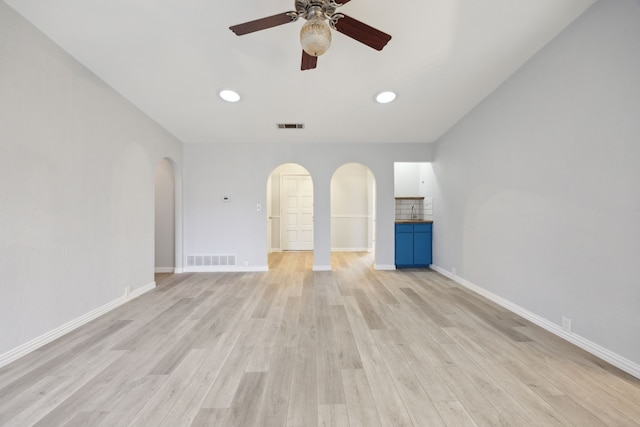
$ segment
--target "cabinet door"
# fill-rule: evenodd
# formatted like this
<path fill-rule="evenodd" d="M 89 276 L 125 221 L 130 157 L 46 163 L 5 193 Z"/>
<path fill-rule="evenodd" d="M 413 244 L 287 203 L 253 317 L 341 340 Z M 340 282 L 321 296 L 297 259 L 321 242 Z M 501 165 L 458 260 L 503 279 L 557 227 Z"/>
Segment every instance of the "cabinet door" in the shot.
<path fill-rule="evenodd" d="M 414 263 L 413 256 L 413 228 L 409 225 L 403 224 L 400 226 L 396 225 L 395 242 L 395 264 L 398 266 L 409 266 Z"/>
<path fill-rule="evenodd" d="M 418 266 L 429 266 L 432 262 L 432 223 L 414 224 L 414 264 Z"/>
<path fill-rule="evenodd" d="M 413 252 L 414 264 L 420 266 L 429 266 L 432 262 L 432 234 L 429 232 L 416 232 L 413 236 Z"/>

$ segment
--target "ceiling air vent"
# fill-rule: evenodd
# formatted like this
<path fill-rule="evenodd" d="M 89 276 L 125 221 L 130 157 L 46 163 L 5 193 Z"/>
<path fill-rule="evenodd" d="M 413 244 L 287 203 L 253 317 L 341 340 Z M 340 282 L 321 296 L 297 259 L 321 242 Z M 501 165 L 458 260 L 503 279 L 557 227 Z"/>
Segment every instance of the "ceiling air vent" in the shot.
<path fill-rule="evenodd" d="M 280 129 L 304 129 L 304 124 L 298 123 L 278 123 L 277 126 Z"/>

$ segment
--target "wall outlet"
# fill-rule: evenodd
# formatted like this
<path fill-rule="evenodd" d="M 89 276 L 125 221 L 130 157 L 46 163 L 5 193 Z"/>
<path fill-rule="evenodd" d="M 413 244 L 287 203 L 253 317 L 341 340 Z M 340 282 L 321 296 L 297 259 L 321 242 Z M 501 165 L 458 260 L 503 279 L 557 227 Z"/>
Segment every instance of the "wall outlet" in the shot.
<path fill-rule="evenodd" d="M 130 286 L 126 286 L 128 287 L 125 287 L 124 291 L 124 295 L 127 296 L 129 295 L 131 291 L 131 287 Z"/>
<path fill-rule="evenodd" d="M 562 318 L 562 329 L 566 332 L 571 333 L 572 331 L 572 320 L 564 316 Z"/>
<path fill-rule="evenodd" d="M 454 267 L 453 266 L 452 271 L 453 276 L 457 276 L 456 268 Z"/>

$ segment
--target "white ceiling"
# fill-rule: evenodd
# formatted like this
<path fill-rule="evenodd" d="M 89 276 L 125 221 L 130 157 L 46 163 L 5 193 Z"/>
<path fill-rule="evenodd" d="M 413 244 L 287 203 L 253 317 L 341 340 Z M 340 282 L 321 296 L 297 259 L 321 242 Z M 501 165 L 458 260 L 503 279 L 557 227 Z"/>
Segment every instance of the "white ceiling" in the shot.
<path fill-rule="evenodd" d="M 233 25 L 294 9 L 294 0 L 4 0 L 68 52 L 184 143 L 254 142 L 433 142 L 438 138 L 595 1 L 589 0 L 406 0 L 387 2 L 380 0 L 353 0 L 338 10 L 393 36 L 381 53 L 334 31 L 331 49 L 318 60 L 318 69 L 300 72 L 299 30 L 304 20 L 239 37 L 227 28 Z M 396 102 L 384 106 L 373 102 L 374 94 L 387 88 L 399 93 Z M 240 92 L 243 101 L 234 105 L 218 99 L 218 90 L 230 87 Z M 304 130 L 278 130 L 275 123 L 305 123 Z"/>

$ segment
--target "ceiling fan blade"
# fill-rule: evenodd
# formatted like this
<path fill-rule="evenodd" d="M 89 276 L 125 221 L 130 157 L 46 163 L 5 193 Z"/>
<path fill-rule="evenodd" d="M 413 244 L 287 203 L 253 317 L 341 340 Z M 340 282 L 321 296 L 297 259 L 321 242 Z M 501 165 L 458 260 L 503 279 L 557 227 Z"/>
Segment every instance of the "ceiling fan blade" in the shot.
<path fill-rule="evenodd" d="M 317 65 L 318 56 L 314 56 L 307 54 L 303 49 L 302 53 L 301 70 L 304 70 L 315 69 Z"/>
<path fill-rule="evenodd" d="M 295 16 L 295 12 L 286 12 L 283 13 L 248 22 L 229 27 L 229 29 L 239 36 L 258 31 L 270 28 L 295 21 L 297 19 Z"/>
<path fill-rule="evenodd" d="M 344 16 L 338 19 L 335 25 L 336 30 L 358 41 L 379 51 L 383 49 L 386 44 L 391 40 L 391 36 L 383 32 L 346 15 L 342 15 Z"/>
<path fill-rule="evenodd" d="M 340 0 L 336 1 L 337 4 L 341 6 L 349 2 L 351 0 Z"/>

